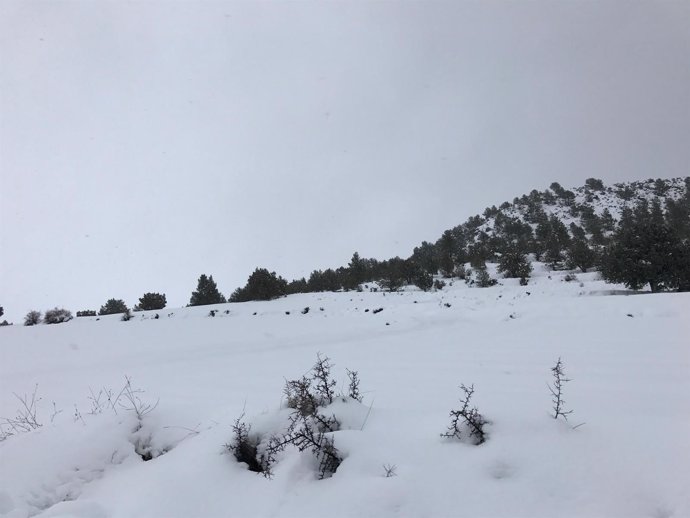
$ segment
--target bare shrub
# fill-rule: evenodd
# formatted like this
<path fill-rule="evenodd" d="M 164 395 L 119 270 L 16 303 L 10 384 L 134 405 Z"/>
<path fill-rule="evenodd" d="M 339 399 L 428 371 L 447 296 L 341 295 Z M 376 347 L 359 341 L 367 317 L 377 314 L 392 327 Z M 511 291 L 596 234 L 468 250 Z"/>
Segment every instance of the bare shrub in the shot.
<path fill-rule="evenodd" d="M 35 385 L 33 392 L 29 394 L 20 395 L 12 393 L 21 405 L 17 408 L 15 417 L 10 418 L 0 417 L 0 442 L 15 434 L 28 432 L 42 427 L 42 423 L 37 419 L 37 405 L 41 398 L 37 396 L 38 390 L 38 385 Z"/>
<path fill-rule="evenodd" d="M 461 406 L 459 410 L 450 410 L 451 423 L 446 432 L 441 434 L 442 437 L 453 438 L 462 440 L 466 434 L 474 445 L 478 445 L 486 442 L 486 434 L 484 427 L 488 422 L 479 412 L 477 407 L 470 407 L 470 401 L 474 393 L 474 386 L 467 387 L 463 384 L 459 387 L 464 393 L 464 397 L 460 399 Z"/>
<path fill-rule="evenodd" d="M 133 411 L 140 422 L 143 418 L 143 417 L 152 412 L 159 405 L 159 399 L 154 403 L 143 402 L 139 396 L 145 392 L 141 389 L 133 388 L 129 377 L 125 377 L 126 382 L 120 393 L 117 395 L 116 401 L 120 403 L 121 407 L 128 411 Z"/>
<path fill-rule="evenodd" d="M 331 374 L 332 365 L 328 357 L 321 357 L 320 353 L 317 353 L 317 361 L 312 368 L 315 385 L 316 394 L 321 400 L 322 404 L 327 403 L 329 404 L 333 402 L 334 394 L 334 388 L 336 385 L 336 381 L 330 378 Z"/>
<path fill-rule="evenodd" d="M 566 421 L 568 420 L 568 416 L 574 411 L 570 410 L 565 410 L 565 405 L 566 401 L 563 397 L 563 392 L 564 384 L 573 380 L 566 377 L 563 370 L 563 364 L 561 359 L 559 356 L 557 363 L 551 369 L 554 380 L 553 385 L 549 385 L 549 389 L 552 396 L 553 410 L 552 418 L 557 419 L 561 417 Z"/>
<path fill-rule="evenodd" d="M 384 464 L 383 466 L 385 479 L 386 478 L 390 478 L 396 476 L 397 476 L 396 470 L 398 466 L 391 464 Z"/>
<path fill-rule="evenodd" d="M 243 422 L 244 414 L 237 418 L 232 427 L 233 439 L 231 443 L 226 444 L 226 448 L 233 454 L 238 462 L 246 463 L 250 471 L 262 473 L 267 477 L 271 476 L 270 469 L 266 469 L 258 459 L 257 447 L 259 442 L 259 437 L 249 435 L 251 431 L 251 426 Z"/>
<path fill-rule="evenodd" d="M 351 371 L 348 369 L 346 369 L 347 375 L 349 379 L 348 394 L 349 397 L 360 402 L 361 403 L 363 399 L 359 386 L 360 384 L 360 380 L 357 371 Z"/>
<path fill-rule="evenodd" d="M 326 415 L 319 410 L 330 405 L 337 397 L 341 397 L 346 401 L 348 397 L 360 402 L 362 398 L 359 387 L 359 378 L 356 371 L 347 370 L 349 381 L 348 394 L 335 395 L 336 381 L 330 376 L 333 365 L 328 357 L 317 353 L 317 360 L 313 367 L 310 375 L 305 375 L 295 380 L 286 380 L 283 392 L 285 397 L 287 408 L 292 409 L 286 428 L 280 433 L 260 437 L 251 433 L 251 426 L 243 422 L 244 413 L 233 424 L 233 439 L 226 447 L 238 461 L 246 463 L 250 471 L 261 473 L 268 478 L 272 478 L 272 468 L 279 454 L 289 446 L 294 446 L 300 451 L 311 451 L 318 464 L 318 479 L 330 477 L 340 465 L 343 458 L 335 446 L 333 434 L 340 429 L 341 424 L 335 415 Z"/>

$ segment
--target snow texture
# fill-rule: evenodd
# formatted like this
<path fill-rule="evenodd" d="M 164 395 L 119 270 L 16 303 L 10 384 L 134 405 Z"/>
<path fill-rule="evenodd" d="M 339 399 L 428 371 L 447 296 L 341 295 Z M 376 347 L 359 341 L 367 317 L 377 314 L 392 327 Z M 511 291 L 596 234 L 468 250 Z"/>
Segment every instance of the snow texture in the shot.
<path fill-rule="evenodd" d="M 208 318 L 209 306 L 137 313 L 129 323 L 117 316 L 79 318 L 61 325 L 0 328 L 0 416 L 11 420 L 37 386 L 36 418 L 42 427 L 8 436 L 0 444 L 0 516 L 16 518 L 29 516 L 97 518 L 134 517 L 311 517 L 368 516 L 375 517 L 690 517 L 690 357 L 688 353 L 690 294 L 635 294 L 600 281 L 597 273 L 577 274 L 576 281 L 564 282 L 565 272 L 550 272 L 536 263 L 534 276 L 524 288 L 516 279 L 502 279 L 495 288 L 473 288 L 457 280 L 442 290 L 426 293 L 409 288 L 398 293 L 364 292 L 304 294 L 269 302 L 216 305 L 216 318 Z M 283 423 L 287 412 L 282 394 L 285 381 L 308 374 L 319 352 L 331 358 L 337 393 L 347 391 L 346 369 L 359 371 L 363 402 L 336 400 L 328 409 L 343 425 L 330 435 L 344 460 L 333 476 L 319 481 L 311 453 L 289 448 L 278 456 L 272 480 L 247 470 L 224 447 L 232 438 L 232 423 L 243 413 L 255 433 L 266 433 Z M 487 420 L 487 441 L 479 446 L 442 437 L 462 396 L 459 384 L 474 385 L 473 403 Z M 569 422 L 551 417 L 550 371 L 560 356 L 569 382 L 564 387 Z M 128 376 L 135 404 L 151 410 L 140 418 L 120 393 Z M 385 466 L 395 466 L 393 476 L 386 477 Z"/>

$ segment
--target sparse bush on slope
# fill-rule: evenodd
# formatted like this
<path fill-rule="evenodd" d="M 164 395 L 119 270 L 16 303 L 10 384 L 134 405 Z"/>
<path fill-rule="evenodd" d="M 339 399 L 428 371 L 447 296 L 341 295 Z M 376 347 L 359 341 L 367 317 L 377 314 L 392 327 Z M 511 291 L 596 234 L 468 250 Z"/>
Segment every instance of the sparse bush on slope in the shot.
<path fill-rule="evenodd" d="M 284 392 L 286 407 L 292 410 L 283 431 L 275 433 L 260 434 L 252 432 L 252 426 L 243 421 L 244 414 L 237 419 L 232 427 L 233 439 L 226 447 L 234 456 L 238 462 L 245 462 L 250 470 L 262 474 L 268 478 L 273 476 L 273 467 L 280 453 L 290 446 L 296 447 L 299 452 L 310 451 L 317 462 L 317 473 L 319 479 L 330 477 L 339 467 L 343 459 L 342 455 L 335 446 L 334 433 L 341 429 L 341 423 L 335 414 L 328 415 L 324 413 L 339 397 L 343 402 L 360 403 L 362 398 L 359 386 L 359 378 L 357 372 L 348 370 L 349 385 L 347 394 L 335 394 L 336 381 L 331 377 L 332 365 L 329 358 L 317 354 L 317 360 L 312 369 L 311 374 L 295 380 L 286 381 Z"/>
<path fill-rule="evenodd" d="M 24 320 L 24 326 L 33 326 L 39 324 L 41 321 L 41 312 L 37 311 L 29 311 L 25 317 Z"/>
<path fill-rule="evenodd" d="M 499 282 L 496 279 L 492 278 L 488 272 L 485 264 L 483 264 L 479 267 L 468 271 L 465 280 L 466 284 L 472 286 L 476 286 L 481 288 L 485 288 L 493 286 Z"/>
<path fill-rule="evenodd" d="M 57 307 L 50 310 L 47 310 L 44 315 L 44 320 L 43 320 L 45 324 L 55 324 L 67 322 L 73 318 L 72 314 L 70 311 L 63 308 L 57 308 Z"/>
<path fill-rule="evenodd" d="M 43 426 L 42 422 L 37 415 L 38 411 L 37 404 L 41 399 L 38 395 L 38 385 L 35 385 L 32 393 L 20 395 L 14 394 L 15 398 L 19 401 L 20 405 L 14 417 L 0 417 L 0 442 L 14 435 L 21 433 L 25 433 L 39 428 Z"/>

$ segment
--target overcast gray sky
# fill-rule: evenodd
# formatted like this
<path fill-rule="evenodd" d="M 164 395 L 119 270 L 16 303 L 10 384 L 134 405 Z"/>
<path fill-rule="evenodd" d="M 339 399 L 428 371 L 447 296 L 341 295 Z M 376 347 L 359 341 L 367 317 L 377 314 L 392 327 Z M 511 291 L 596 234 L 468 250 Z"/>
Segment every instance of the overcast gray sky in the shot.
<path fill-rule="evenodd" d="M 347 263 L 354 250 L 367 257 L 407 256 L 421 240 L 430 240 L 484 208 L 557 181 L 566 186 L 580 185 L 591 175 L 611 182 L 690 175 L 690 2 L 585 1 L 465 2 L 22 2 L 0 1 L 0 301 L 9 319 L 19 323 L 27 310 L 63 306 L 72 310 L 97 309 L 109 298 L 123 298 L 131 307 L 145 291 L 166 292 L 170 306 L 186 305 L 200 273 L 212 274 L 226 296 L 244 282 L 254 267 L 263 266 L 291 278 Z"/>

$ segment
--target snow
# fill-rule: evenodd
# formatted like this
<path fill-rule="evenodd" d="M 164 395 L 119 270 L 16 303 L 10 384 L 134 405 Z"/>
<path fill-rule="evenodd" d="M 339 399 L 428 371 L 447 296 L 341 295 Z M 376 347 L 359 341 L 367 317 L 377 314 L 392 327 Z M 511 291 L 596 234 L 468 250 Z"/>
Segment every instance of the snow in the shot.
<path fill-rule="evenodd" d="M 564 274 L 536 265 L 533 279 L 524 287 L 511 278 L 492 288 L 472 288 L 457 280 L 440 291 L 423 293 L 411 288 L 398 293 L 360 292 L 293 295 L 276 301 L 171 309 L 140 313 L 127 323 L 116 316 L 79 318 L 66 324 L 0 328 L 0 416 L 13 419 L 21 405 L 13 393 L 30 396 L 37 385 L 39 429 L 10 436 L 0 443 L 0 517 L 104 517 L 328 516 L 663 517 L 690 517 L 690 357 L 688 353 L 690 294 L 628 294 L 621 286 L 603 284 L 596 273 L 576 274 L 577 280 L 565 283 Z M 288 448 L 278 459 L 272 480 L 247 470 L 224 447 L 232 438 L 232 423 L 242 414 L 258 433 L 274 429 L 286 416 L 282 391 L 285 381 L 309 373 L 318 352 L 331 358 L 338 391 L 347 390 L 346 368 L 360 372 L 363 403 L 337 401 L 330 410 L 345 424 L 331 435 L 344 460 L 333 477 L 319 480 L 312 454 Z M 449 411 L 458 408 L 461 383 L 475 386 L 473 402 L 488 421 L 488 440 L 479 446 L 440 437 L 450 422 Z M 150 412 L 139 421 L 132 410 L 103 407 L 91 415 L 92 397 L 104 388 L 119 392 L 127 377 Z M 570 382 L 565 385 L 566 408 L 574 410 L 568 423 L 551 418 L 550 369 L 560 356 Z M 137 443 L 155 456 L 146 463 L 135 451 Z M 383 465 L 395 465 L 395 475 L 387 478 Z"/>
<path fill-rule="evenodd" d="M 655 193 L 653 179 L 645 181 L 628 182 L 605 187 L 602 191 L 595 191 L 585 187 L 577 187 L 569 189 L 574 195 L 572 205 L 589 207 L 599 216 L 603 215 L 605 211 L 609 212 L 615 221 L 619 220 L 624 208 L 633 209 L 642 199 L 650 203 L 657 200 L 663 208 L 667 200 L 677 201 L 685 195 L 685 178 L 673 178 L 663 180 L 668 190 L 662 195 Z M 553 203 L 541 202 L 541 207 L 547 216 L 555 216 L 569 229 L 571 223 L 582 225 L 581 218 L 572 216 L 571 206 L 552 192 L 555 198 Z M 507 217 L 517 219 L 524 222 L 528 211 L 527 207 L 521 204 L 510 203 L 509 207 L 500 211 Z M 477 229 L 492 235 L 495 225 L 495 216 L 489 216 Z M 632 188 L 633 195 L 629 200 L 625 200 L 618 195 L 617 190 L 624 187 Z M 531 226 L 534 231 L 537 225 L 532 222 Z"/>

